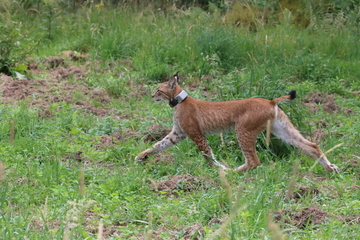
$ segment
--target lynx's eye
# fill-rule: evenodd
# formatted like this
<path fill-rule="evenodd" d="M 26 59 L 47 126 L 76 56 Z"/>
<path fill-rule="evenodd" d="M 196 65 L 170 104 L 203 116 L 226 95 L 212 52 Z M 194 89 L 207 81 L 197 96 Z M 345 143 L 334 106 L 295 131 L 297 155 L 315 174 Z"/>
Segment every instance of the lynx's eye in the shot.
<path fill-rule="evenodd" d="M 159 89 L 157 89 L 155 93 L 158 94 L 160 94 L 165 93 Z"/>

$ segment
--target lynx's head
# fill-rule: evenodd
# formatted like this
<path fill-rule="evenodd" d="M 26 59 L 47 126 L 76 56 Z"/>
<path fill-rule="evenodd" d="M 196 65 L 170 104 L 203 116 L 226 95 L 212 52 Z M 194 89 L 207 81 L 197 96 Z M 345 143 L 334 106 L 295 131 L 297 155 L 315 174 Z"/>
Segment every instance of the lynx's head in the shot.
<path fill-rule="evenodd" d="M 169 81 L 161 83 L 156 89 L 156 90 L 152 96 L 155 102 L 159 103 L 165 101 L 169 102 L 169 106 L 173 107 L 185 99 L 187 95 L 186 92 L 182 91 L 181 87 L 178 85 L 179 81 L 178 71 Z"/>

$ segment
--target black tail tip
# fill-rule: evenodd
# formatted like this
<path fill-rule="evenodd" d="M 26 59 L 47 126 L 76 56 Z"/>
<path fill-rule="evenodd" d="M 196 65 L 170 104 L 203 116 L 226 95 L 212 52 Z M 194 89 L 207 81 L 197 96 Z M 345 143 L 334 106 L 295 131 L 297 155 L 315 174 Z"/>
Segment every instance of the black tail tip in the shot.
<path fill-rule="evenodd" d="M 292 90 L 289 92 L 290 100 L 292 100 L 296 98 L 296 90 Z"/>

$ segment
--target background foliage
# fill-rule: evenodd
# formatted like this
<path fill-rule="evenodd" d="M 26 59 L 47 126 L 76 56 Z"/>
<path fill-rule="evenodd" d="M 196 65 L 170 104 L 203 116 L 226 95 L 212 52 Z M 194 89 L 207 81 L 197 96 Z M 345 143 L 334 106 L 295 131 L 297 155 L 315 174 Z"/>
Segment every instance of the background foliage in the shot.
<path fill-rule="evenodd" d="M 27 0 L 15 1 L 6 0 L 0 2 L 0 65 L 2 94 L 0 112 L 0 239 L 139 239 L 196 239 L 291 239 L 356 239 L 360 213 L 359 194 L 359 106 L 360 16 L 359 1 L 309 1 L 305 0 L 251 1 L 116 1 L 112 0 L 76 1 Z M 331 161 L 341 167 L 341 174 L 328 173 L 311 159 L 291 147 L 273 138 L 270 147 L 266 146 L 263 134 L 258 137 L 257 148 L 263 166 L 242 175 L 231 171 L 224 175 L 206 164 L 192 142 L 186 141 L 152 158 L 145 164 L 135 163 L 133 159 L 139 152 L 152 145 L 151 139 L 161 136 L 163 129 L 171 128 L 171 109 L 153 103 L 150 96 L 159 82 L 165 80 L 179 70 L 183 87 L 194 97 L 211 101 L 254 97 L 275 98 L 296 88 L 299 98 L 281 106 L 304 136 L 319 142 Z M 233 133 L 224 133 L 223 140 L 216 136 L 208 136 L 216 157 L 232 167 L 239 166 L 244 161 Z M 6 86 L 17 87 L 21 79 L 28 85 L 49 86 L 48 90 L 39 91 L 26 95 L 26 91 L 16 91 L 13 103 L 7 99 Z M 180 179 L 171 191 L 154 191 L 154 187 L 179 175 L 190 176 L 197 181 L 189 183 Z M 299 222 L 299 213 L 310 212 L 327 214 L 324 221 L 317 222 L 315 215 Z M 65 76 L 64 70 L 85 68 L 79 77 L 73 71 Z M 85 109 L 73 107 L 85 102 L 93 108 Z M 48 101 L 47 109 L 37 105 L 38 101 Z M 95 114 L 94 108 L 104 109 L 105 115 Z M 102 146 L 104 139 L 111 139 L 111 144 Z M 64 57 L 64 51 L 70 51 L 73 55 Z"/>

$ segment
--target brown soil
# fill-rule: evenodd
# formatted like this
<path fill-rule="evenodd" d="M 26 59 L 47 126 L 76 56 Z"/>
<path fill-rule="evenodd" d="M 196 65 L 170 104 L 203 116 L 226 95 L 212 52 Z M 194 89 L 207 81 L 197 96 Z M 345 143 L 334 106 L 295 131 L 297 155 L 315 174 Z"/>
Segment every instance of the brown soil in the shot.
<path fill-rule="evenodd" d="M 317 130 L 312 131 L 312 136 L 306 136 L 306 140 L 307 139 L 311 141 L 316 143 L 320 143 L 322 139 L 323 139 L 328 136 L 327 132 L 323 131 L 325 130 L 319 129 L 315 129 Z"/>
<path fill-rule="evenodd" d="M 100 108 L 95 107 L 85 101 L 79 100 L 80 101 L 76 101 L 74 106 L 72 107 L 75 109 L 80 109 L 87 110 L 93 114 L 98 116 L 101 117 L 105 117 L 107 114 L 107 110 Z"/>
<path fill-rule="evenodd" d="M 355 156 L 358 158 L 352 158 L 348 159 L 344 157 L 343 157 L 342 161 L 346 164 L 344 170 L 356 172 L 358 173 L 358 177 L 360 180 L 360 163 L 359 156 Z"/>
<path fill-rule="evenodd" d="M 204 235 L 204 233 L 203 226 L 199 224 L 195 224 L 195 225 L 182 229 L 173 228 L 171 229 L 166 228 L 163 226 L 159 226 L 159 227 L 155 229 L 150 231 L 148 229 L 146 232 L 142 233 L 137 236 L 137 239 L 146 239 L 163 240 L 164 238 L 162 237 L 163 233 L 167 233 L 171 237 L 168 239 L 192 239 L 196 240 L 201 239 Z"/>
<path fill-rule="evenodd" d="M 188 227 L 184 229 L 183 230 L 184 233 L 183 238 L 186 239 L 192 239 L 196 240 L 201 238 L 198 237 L 203 236 L 204 236 L 204 232 L 203 227 L 199 224 L 195 224 L 195 225 Z"/>
<path fill-rule="evenodd" d="M 320 108 L 317 104 L 311 103 L 304 103 L 304 107 L 305 105 L 313 115 L 314 114 L 318 111 L 320 110 Z"/>
<path fill-rule="evenodd" d="M 315 122 L 317 128 L 327 128 L 328 126 L 328 122 L 327 122 L 323 120 L 320 120 Z"/>
<path fill-rule="evenodd" d="M 360 224 L 360 215 L 354 216 L 347 216 L 341 215 L 337 216 L 337 218 L 339 221 L 346 223 L 344 224 L 358 224 L 356 225 Z"/>
<path fill-rule="evenodd" d="M 276 222 L 280 222 L 294 226 L 301 229 L 304 229 L 311 226 L 315 229 L 316 225 L 325 223 L 326 219 L 328 218 L 328 214 L 324 211 L 321 210 L 317 207 L 306 207 L 300 209 L 296 212 L 292 212 L 289 210 L 279 210 L 275 212 L 274 217 Z"/>
<path fill-rule="evenodd" d="M 327 95 L 329 94 L 318 92 L 314 92 L 316 93 L 312 93 L 304 100 L 305 104 L 304 105 L 309 108 L 311 109 L 309 110 L 313 113 L 317 112 L 320 108 L 321 105 L 326 112 L 332 112 L 336 111 L 340 109 L 338 105 L 337 106 L 334 100 L 334 94 Z"/>
<path fill-rule="evenodd" d="M 104 225 L 101 227 L 99 226 L 100 218 L 101 218 L 97 213 L 89 211 L 88 210 L 85 214 L 84 219 L 87 231 L 95 235 L 96 236 L 101 236 L 100 240 L 101 239 L 107 239 L 110 237 L 114 237 L 118 236 L 122 233 L 121 232 L 118 227 L 122 225 L 118 223 L 115 223 L 111 225 Z"/>
<path fill-rule="evenodd" d="M 306 186 L 300 186 L 299 188 L 294 191 L 293 195 L 293 199 L 295 199 L 297 201 L 301 200 L 301 198 L 306 197 L 313 197 L 318 194 L 319 194 L 319 190 L 317 188 Z"/>
<path fill-rule="evenodd" d="M 117 223 L 116 223 L 112 225 L 105 225 L 100 228 L 98 224 L 99 224 L 100 220 L 100 216 L 97 213 L 89 211 L 84 212 L 84 226 L 86 226 L 86 230 L 96 236 L 99 236 L 99 229 L 101 232 L 100 236 L 103 237 L 100 239 L 107 239 L 110 237 L 114 237 L 118 236 L 122 233 L 121 232 L 118 227 L 121 225 Z M 61 224 L 58 220 L 53 221 L 49 221 L 47 222 L 47 226 L 45 226 L 43 219 L 33 219 L 30 226 L 36 231 L 44 231 L 45 227 L 46 227 L 50 229 L 59 229 L 59 228 Z"/>
<path fill-rule="evenodd" d="M 210 220 L 208 224 L 210 226 L 215 225 L 213 224 L 218 224 L 219 225 L 223 223 L 223 220 L 216 218 L 214 218 Z"/>
<path fill-rule="evenodd" d="M 65 66 L 65 62 L 63 58 L 61 57 L 56 56 L 53 56 L 49 57 L 42 62 L 49 68 L 56 68 L 60 66 Z"/>
<path fill-rule="evenodd" d="M 71 51 L 67 50 L 69 51 L 64 51 L 62 52 L 64 56 L 70 59 L 75 62 L 79 61 L 83 62 L 89 59 L 90 55 L 88 54 L 79 54 L 75 52 Z"/>
<path fill-rule="evenodd" d="M 187 192 L 210 188 L 210 187 L 215 185 L 215 181 L 211 179 L 202 177 L 195 177 L 188 175 L 174 175 L 176 176 L 171 176 L 168 180 L 161 182 L 157 183 L 154 181 L 150 179 L 149 180 L 151 183 L 152 190 L 153 190 L 160 193 L 165 193 L 167 197 L 177 197 L 179 196 L 179 192 Z"/>
<path fill-rule="evenodd" d="M 82 109 L 100 117 L 110 115 L 111 109 L 100 108 L 93 106 L 93 102 L 95 101 L 106 104 L 111 100 L 110 96 L 103 90 L 93 89 L 84 85 L 79 85 L 70 80 L 79 80 L 85 77 L 86 73 L 85 69 L 82 67 L 68 65 L 64 58 L 56 56 L 44 59 L 43 63 L 46 68 L 41 70 L 38 66 L 32 59 L 28 59 L 28 72 L 30 76 L 35 75 L 47 75 L 44 79 L 37 80 L 19 79 L 13 79 L 12 77 L 4 76 L 0 76 L 0 90 L 2 93 L 2 102 L 6 104 L 17 105 L 19 100 L 27 103 L 29 107 L 38 109 L 40 117 L 51 117 L 52 114 L 48 107 L 53 103 L 64 102 L 74 104 L 74 109 Z M 77 101 L 74 98 L 74 92 L 82 99 Z"/>
<path fill-rule="evenodd" d="M 60 161 L 65 165 L 68 166 L 75 166 L 79 164 L 80 163 L 85 166 L 91 166 L 92 164 L 92 162 L 90 160 L 83 156 L 83 152 L 81 151 L 77 151 L 71 154 L 65 155 L 67 156 L 62 157 Z"/>
<path fill-rule="evenodd" d="M 315 173 L 308 172 L 304 172 L 306 173 L 300 174 L 300 178 L 305 178 L 310 180 L 314 182 L 317 182 L 326 180 L 327 178 L 323 176 L 314 174 Z"/>
<path fill-rule="evenodd" d="M 155 124 L 149 127 L 148 132 L 145 136 L 144 141 L 147 142 L 151 142 L 158 141 L 162 139 L 168 134 L 170 133 L 171 129 L 166 129 L 160 125 L 159 124 Z"/>
<path fill-rule="evenodd" d="M 121 133 L 119 132 L 115 132 L 110 135 L 102 135 L 100 139 L 100 143 L 96 143 L 96 147 L 98 150 L 103 149 L 105 149 L 111 147 L 115 147 L 113 146 L 123 138 Z M 93 140 L 96 142 L 98 141 Z"/>
<path fill-rule="evenodd" d="M 83 152 L 81 151 L 76 151 L 74 154 L 70 154 L 63 157 L 62 160 L 74 160 L 80 162 L 82 162 L 86 159 L 82 156 Z"/>

